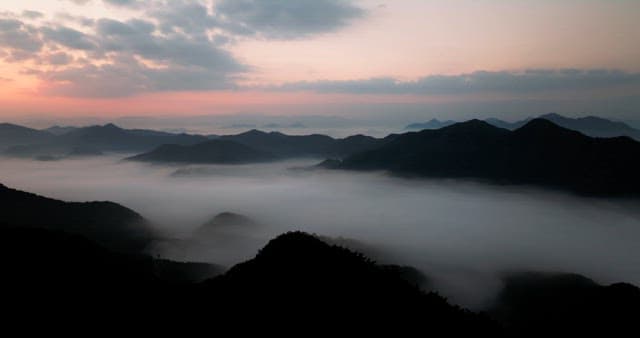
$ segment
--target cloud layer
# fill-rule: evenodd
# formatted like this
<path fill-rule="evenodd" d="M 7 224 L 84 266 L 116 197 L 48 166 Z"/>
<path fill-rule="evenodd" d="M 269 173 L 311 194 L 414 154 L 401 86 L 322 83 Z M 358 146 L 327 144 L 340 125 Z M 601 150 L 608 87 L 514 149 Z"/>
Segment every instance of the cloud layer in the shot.
<path fill-rule="evenodd" d="M 19 15 L 12 13 L 0 13 L 0 59 L 6 62 L 32 63 L 23 70 L 44 80 L 43 92 L 57 95 L 87 97 L 120 97 L 144 92 L 233 89 L 237 78 L 252 68 L 232 55 L 225 46 L 237 36 L 253 36 L 263 38 L 294 38 L 334 31 L 347 25 L 351 20 L 365 13 L 349 1 L 330 0 L 300 1 L 222 1 L 214 2 L 179 0 L 102 0 L 104 4 L 131 11 L 135 18 L 124 20 L 105 18 L 96 19 L 61 14 L 56 21 L 44 21 L 40 12 L 26 11 Z M 71 0 L 78 5 L 87 5 L 91 0 Z"/>

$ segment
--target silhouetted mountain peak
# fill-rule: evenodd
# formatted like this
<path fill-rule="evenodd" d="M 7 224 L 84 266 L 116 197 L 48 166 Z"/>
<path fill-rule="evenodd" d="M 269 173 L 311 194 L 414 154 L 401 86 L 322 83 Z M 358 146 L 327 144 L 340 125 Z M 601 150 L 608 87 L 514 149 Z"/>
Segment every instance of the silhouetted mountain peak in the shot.
<path fill-rule="evenodd" d="M 318 251 L 327 248 L 329 245 L 314 236 L 303 232 L 296 231 L 294 232 L 287 232 L 269 241 L 266 246 L 261 249 L 256 257 L 289 255 L 289 254 L 294 253 L 299 257 L 311 253 L 315 255 Z"/>
<path fill-rule="evenodd" d="M 515 134 L 535 134 L 543 136 L 548 136 L 556 134 L 579 135 L 583 135 L 576 131 L 564 128 L 547 119 L 543 118 L 537 118 L 529 121 L 523 126 L 519 128 L 514 131 Z"/>
<path fill-rule="evenodd" d="M 450 133 L 458 133 L 481 132 L 498 132 L 503 130 L 490 124 L 484 121 L 477 119 L 473 119 L 468 121 L 457 123 L 443 128 L 440 130 Z"/>
<path fill-rule="evenodd" d="M 269 135 L 269 133 L 256 129 L 252 129 L 243 133 L 238 134 L 237 136 L 264 136 Z"/>
<path fill-rule="evenodd" d="M 280 235 L 270 241 L 260 250 L 256 256 L 256 260 L 271 261 L 278 264 L 283 264 L 303 262 L 308 265 L 307 268 L 312 267 L 320 261 L 322 265 L 331 262 L 337 265 L 350 265 L 354 268 L 361 264 L 370 265 L 375 264 L 372 260 L 361 253 L 344 246 L 341 243 L 337 244 L 325 237 L 300 231 L 291 231 Z"/>

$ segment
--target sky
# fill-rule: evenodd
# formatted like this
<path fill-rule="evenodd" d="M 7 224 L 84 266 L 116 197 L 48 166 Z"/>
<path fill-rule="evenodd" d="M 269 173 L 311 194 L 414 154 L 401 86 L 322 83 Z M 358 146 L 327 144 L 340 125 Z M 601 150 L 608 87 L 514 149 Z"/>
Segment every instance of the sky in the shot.
<path fill-rule="evenodd" d="M 243 114 L 288 115 L 318 115 L 366 118 L 402 122 L 436 117 L 453 119 L 494 116 L 509 119 L 552 112 L 570 115 L 598 115 L 615 119 L 632 120 L 640 113 L 640 1 L 624 0 L 473 0 L 440 1 L 430 0 L 19 0 L 0 0 L 0 120 L 89 116 L 106 119 L 130 116 L 185 116 Z"/>

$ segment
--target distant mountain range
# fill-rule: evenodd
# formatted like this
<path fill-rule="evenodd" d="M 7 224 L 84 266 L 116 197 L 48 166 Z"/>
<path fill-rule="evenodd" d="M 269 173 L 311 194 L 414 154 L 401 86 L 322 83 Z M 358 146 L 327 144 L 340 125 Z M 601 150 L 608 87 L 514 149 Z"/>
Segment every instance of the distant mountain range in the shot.
<path fill-rule="evenodd" d="M 497 120 L 490 122 L 473 120 L 440 128 L 390 135 L 382 139 L 359 135 L 338 139 L 323 135 L 290 136 L 277 132 L 249 131 L 241 134 L 209 137 L 142 130 L 126 130 L 110 125 L 74 129 L 57 136 L 41 131 L 10 125 L 2 125 L 8 132 L 2 135 L 6 139 L 11 137 L 22 141 L 32 139 L 49 140 L 37 148 L 63 144 L 77 146 L 68 150 L 67 156 L 89 154 L 95 149 L 131 149 L 163 143 L 149 151 L 128 158 L 127 160 L 160 163 L 239 164 L 272 161 L 298 157 L 329 158 L 316 168 L 360 170 L 385 170 L 396 174 L 432 177 L 470 178 L 508 184 L 528 184 L 566 189 L 579 193 L 602 195 L 638 195 L 640 190 L 640 144 L 626 136 L 605 138 L 591 137 L 577 131 L 562 127 L 551 120 L 556 120 L 603 133 L 607 130 L 621 130 L 625 125 L 596 118 L 567 119 L 557 115 L 546 115 L 542 118 L 518 122 L 519 127 L 510 131 L 516 125 L 508 125 L 509 129 L 496 126 Z M 449 124 L 449 122 L 432 122 L 432 125 Z M 8 152 L 16 151 L 14 146 Z"/>
<path fill-rule="evenodd" d="M 535 117 L 548 120 L 562 127 L 580 132 L 586 135 L 596 137 L 605 137 L 607 138 L 621 136 L 627 136 L 640 141 L 640 130 L 634 128 L 623 122 L 614 121 L 598 117 L 591 116 L 576 118 L 570 118 L 555 113 L 551 113 Z M 414 123 L 409 125 L 404 129 L 409 130 L 438 129 L 457 123 L 451 120 L 443 121 L 433 119 L 425 123 Z M 486 122 L 497 127 L 512 130 L 520 128 L 535 118 L 532 117 L 514 122 L 509 122 L 495 118 L 491 118 L 484 120 Z"/>
<path fill-rule="evenodd" d="M 380 139 L 368 136 L 360 135 L 356 135 L 341 139 L 337 139 L 324 135 L 315 134 L 298 136 L 287 135 L 277 132 L 265 132 L 257 130 L 252 130 L 241 134 L 220 136 L 220 139 L 233 141 L 253 148 L 259 150 L 273 154 L 281 158 L 304 157 L 342 157 L 354 153 L 374 148 L 387 142 L 390 138 Z"/>
<path fill-rule="evenodd" d="M 358 153 L 348 157 L 338 165 L 332 164 L 334 168 L 357 170 L 386 170 L 396 174 L 435 177 L 466 178 L 484 179 L 499 183 L 531 184 L 563 188 L 584 194 L 622 195 L 629 194 L 636 195 L 640 193 L 640 144 L 628 137 L 594 138 L 559 126 L 545 119 L 534 119 L 514 131 L 496 127 L 484 121 L 474 120 L 456 124 L 440 129 L 406 133 L 375 149 Z"/>
<path fill-rule="evenodd" d="M 105 152 L 136 152 L 147 151 L 164 144 L 190 145 L 206 141 L 207 137 L 199 135 L 177 134 L 149 130 L 133 129 L 123 129 L 111 124 L 100 126 L 78 127 L 54 127 L 43 130 L 37 130 L 5 123 L 0 125 L 0 149 L 5 155 L 23 157 L 47 157 L 52 159 L 70 156 L 89 155 L 96 155 Z"/>
<path fill-rule="evenodd" d="M 212 140 L 189 146 L 163 145 L 151 151 L 128 158 L 128 160 L 149 162 L 184 163 L 208 163 L 231 164 L 264 162 L 299 157 L 337 157 L 341 158 L 355 153 L 375 148 L 393 139 L 396 135 L 391 135 L 383 139 L 379 139 L 362 135 L 351 136 L 343 139 L 336 139 L 323 135 L 308 135 L 298 136 L 287 135 L 277 132 L 265 132 L 257 130 L 252 130 L 241 134 L 220 136 Z"/>
<path fill-rule="evenodd" d="M 279 132 L 265 132 L 254 129 L 240 134 L 219 136 L 215 135 L 196 135 L 140 129 L 123 129 L 112 124 L 85 127 L 55 126 L 42 130 L 33 129 L 11 124 L 3 123 L 0 127 L 0 152 L 6 156 L 29 157 L 44 160 L 54 160 L 68 157 L 95 156 L 108 152 L 137 153 L 150 153 L 135 159 L 158 162 L 227 163 L 241 163 L 258 162 L 296 157 L 314 157 L 343 158 L 356 153 L 377 148 L 398 136 L 393 134 L 383 138 L 357 135 L 339 139 L 317 134 L 300 136 L 286 135 Z M 549 114 L 539 117 L 553 122 L 562 127 L 578 131 L 586 135 L 597 137 L 608 137 L 625 136 L 640 139 L 640 131 L 622 123 L 596 117 L 569 118 L 556 114 Z M 425 123 L 417 123 L 407 126 L 407 130 L 439 129 L 456 124 L 453 120 L 441 121 L 433 119 Z M 484 120 L 492 125 L 514 131 L 533 119 L 529 118 L 515 122 L 508 122 L 497 119 Z M 231 143 L 214 142 L 204 146 L 190 147 L 213 139 L 235 142 L 238 146 Z M 155 149 L 165 145 L 178 145 L 186 147 L 166 147 Z M 233 148 L 240 153 L 236 156 L 232 156 Z M 252 149 L 241 149 L 240 144 Z"/>
<path fill-rule="evenodd" d="M 638 195 L 640 188 L 640 144 L 628 137 L 591 137 L 560 124 L 568 125 L 602 135 L 609 135 L 625 131 L 630 134 L 636 130 L 624 124 L 594 117 L 570 119 L 552 113 L 536 119 L 528 119 L 512 124 L 493 119 L 488 122 L 476 120 L 453 124 L 442 128 L 395 134 L 380 138 L 358 135 L 340 139 L 318 134 L 298 136 L 254 130 L 235 135 L 213 136 L 174 134 L 149 130 L 125 130 L 111 124 L 81 128 L 66 128 L 53 133 L 7 124 L 0 125 L 0 139 L 5 147 L 12 144 L 4 153 L 22 156 L 37 156 L 41 159 L 57 159 L 51 153 L 64 151 L 66 156 L 98 155 L 103 151 L 130 151 L 146 149 L 128 160 L 161 163 L 240 164 L 272 161 L 299 157 L 330 158 L 318 166 L 328 169 L 385 170 L 396 174 L 421 176 L 483 179 L 498 183 L 525 184 L 562 188 L 581 193 L 607 195 Z M 429 121 L 430 126 L 446 125 L 452 121 Z"/>

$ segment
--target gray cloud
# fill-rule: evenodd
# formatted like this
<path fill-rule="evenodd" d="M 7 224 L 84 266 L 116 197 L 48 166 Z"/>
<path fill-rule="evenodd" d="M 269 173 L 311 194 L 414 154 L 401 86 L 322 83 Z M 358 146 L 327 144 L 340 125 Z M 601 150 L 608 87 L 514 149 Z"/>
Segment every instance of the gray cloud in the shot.
<path fill-rule="evenodd" d="M 179 0 L 173 0 L 168 2 L 164 2 L 149 11 L 150 16 L 158 20 L 160 29 L 165 33 L 170 33 L 181 32 L 193 35 L 203 35 L 209 30 L 220 25 L 217 18 L 210 12 L 205 3 L 199 1 Z"/>
<path fill-rule="evenodd" d="M 128 7 L 136 7 L 141 3 L 144 1 L 132 0 L 103 0 L 104 3 L 115 6 Z"/>
<path fill-rule="evenodd" d="M 269 38 L 294 38 L 334 31 L 348 25 L 353 19 L 361 17 L 365 14 L 364 10 L 354 5 L 352 1 L 338 0 L 300 0 L 294 1 L 272 0 L 222 0 L 216 3 L 216 12 L 226 23 L 227 28 L 238 34 L 254 34 Z"/>
<path fill-rule="evenodd" d="M 58 53 L 51 54 L 47 56 L 43 62 L 45 62 L 51 65 L 55 65 L 59 66 L 62 65 L 66 65 L 70 63 L 74 60 L 72 56 L 66 53 L 62 52 L 56 52 Z"/>
<path fill-rule="evenodd" d="M 193 36 L 181 34 L 158 35 L 154 33 L 156 28 L 154 24 L 143 20 L 135 19 L 124 22 L 108 19 L 102 19 L 97 22 L 96 32 L 102 37 L 101 46 L 106 52 L 118 52 L 140 56 L 146 59 L 163 63 L 167 66 L 179 66 L 179 69 L 189 74 L 195 71 L 203 71 L 212 74 L 222 75 L 244 71 L 246 67 L 235 60 L 230 53 L 217 47 L 208 37 L 200 35 Z M 201 89 L 211 89 L 207 86 Z"/>
<path fill-rule="evenodd" d="M 43 27 L 41 30 L 43 37 L 49 41 L 56 43 L 68 48 L 82 50 L 93 50 L 97 48 L 95 43 L 89 35 L 74 29 L 63 26 L 59 26 L 55 27 Z"/>
<path fill-rule="evenodd" d="M 136 0 L 102 0 L 105 4 L 122 7 L 136 7 L 136 6 L 145 1 Z M 78 5 L 85 5 L 88 3 L 92 2 L 92 0 L 67 0 L 74 3 Z"/>
<path fill-rule="evenodd" d="M 480 71 L 468 74 L 458 75 L 434 75 L 421 78 L 416 81 L 404 82 L 391 78 L 376 78 L 360 80 L 299 82 L 285 84 L 275 89 L 287 91 L 313 91 L 325 93 L 377 94 L 402 94 L 435 95 L 487 93 L 524 93 L 561 90 L 581 90 L 615 88 L 622 86 L 640 86 L 640 73 L 629 73 L 617 70 L 596 69 L 592 70 L 566 69 L 555 70 L 549 69 L 538 69 L 519 72 L 500 71 L 496 72 Z"/>
<path fill-rule="evenodd" d="M 95 24 L 95 20 L 94 19 L 81 16 L 76 16 L 66 13 L 57 13 L 55 16 L 58 21 L 75 23 L 86 27 L 91 27 Z"/>
<path fill-rule="evenodd" d="M 50 83 L 46 90 L 48 94 L 79 97 L 119 97 L 130 96 L 145 92 L 197 90 L 213 90 L 234 88 L 231 71 L 223 67 L 213 67 L 209 68 L 172 63 L 168 66 L 158 68 L 150 67 L 140 62 L 134 56 L 124 54 L 112 59 L 110 63 L 99 65 L 88 63 L 59 70 L 43 72 L 38 75 Z"/>
<path fill-rule="evenodd" d="M 43 43 L 39 37 L 37 30 L 34 26 L 26 24 L 19 20 L 11 18 L 0 18 L 0 48 L 4 47 L 4 48 L 8 49 L 9 54 L 26 54 L 38 52 L 42 47 Z"/>

